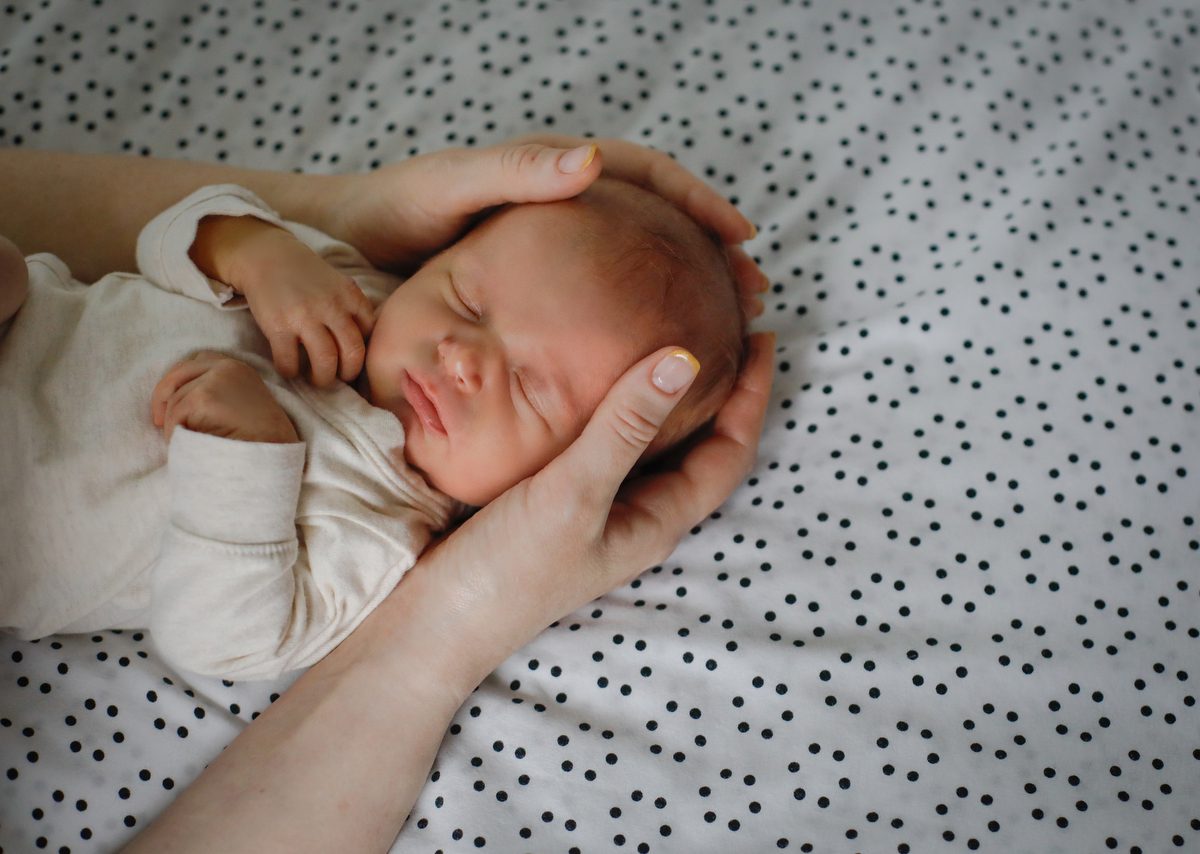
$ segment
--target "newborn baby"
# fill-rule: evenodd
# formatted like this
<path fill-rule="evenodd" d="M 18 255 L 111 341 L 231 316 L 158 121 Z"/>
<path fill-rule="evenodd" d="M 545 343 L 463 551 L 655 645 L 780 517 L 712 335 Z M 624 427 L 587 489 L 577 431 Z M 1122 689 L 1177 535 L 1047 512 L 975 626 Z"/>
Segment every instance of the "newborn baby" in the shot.
<path fill-rule="evenodd" d="M 646 454 L 649 458 L 676 444 L 710 419 L 725 399 L 740 367 L 746 319 L 720 245 L 668 202 L 631 185 L 605 178 L 571 201 L 503 207 L 404 281 L 371 267 L 354 249 L 303 225 L 283 222 L 248 190 L 230 186 L 203 188 L 150 222 L 138 240 L 139 275 L 113 274 L 85 287 L 53 255 L 32 255 L 14 275 L 11 244 L 0 243 L 0 449 L 0 625 L 24 637 L 145 626 L 164 655 L 183 669 L 224 677 L 267 678 L 315 663 L 343 639 L 388 594 L 438 529 L 537 471 L 576 438 L 613 382 L 634 362 L 669 343 L 686 347 L 702 364 L 695 381 Z M 277 273 L 310 268 L 318 258 L 361 288 L 366 309 L 335 310 L 329 348 L 370 330 L 361 372 L 325 388 L 289 375 L 296 369 L 270 321 L 274 305 L 311 302 L 329 314 L 329 296 Z M 274 285 L 249 286 L 266 258 Z M 306 337 L 313 365 L 328 358 Z"/>

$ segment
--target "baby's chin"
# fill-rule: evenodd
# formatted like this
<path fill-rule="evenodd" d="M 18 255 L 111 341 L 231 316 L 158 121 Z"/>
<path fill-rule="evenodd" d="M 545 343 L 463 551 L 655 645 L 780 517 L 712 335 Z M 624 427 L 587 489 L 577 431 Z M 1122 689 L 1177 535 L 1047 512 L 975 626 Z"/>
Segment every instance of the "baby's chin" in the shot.
<path fill-rule="evenodd" d="M 454 500 L 464 504 L 477 507 L 485 504 L 501 493 L 503 489 L 493 490 L 481 489 L 477 478 L 470 475 L 453 471 L 447 471 L 435 461 L 425 460 L 419 448 L 407 440 L 404 447 L 404 459 L 409 468 L 422 477 L 429 486 Z"/>
<path fill-rule="evenodd" d="M 436 489 L 454 500 L 473 507 L 481 507 L 489 503 L 505 491 L 505 488 L 480 489 L 477 483 L 466 485 L 459 483 L 449 482 L 435 478 L 430 480 L 427 476 L 427 481 Z"/>

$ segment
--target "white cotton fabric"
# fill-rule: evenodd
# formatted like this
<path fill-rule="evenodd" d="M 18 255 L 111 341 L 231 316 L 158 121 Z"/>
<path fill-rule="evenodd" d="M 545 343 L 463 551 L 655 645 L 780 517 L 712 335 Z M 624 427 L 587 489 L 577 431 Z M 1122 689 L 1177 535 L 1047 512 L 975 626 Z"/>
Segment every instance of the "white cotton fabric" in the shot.
<path fill-rule="evenodd" d="M 273 368 L 268 343 L 231 289 L 205 277 L 187 257 L 199 220 L 208 215 L 252 215 L 287 228 L 323 257 L 351 274 L 374 302 L 383 299 L 398 280 L 372 270 L 355 250 L 307 227 L 284 223 L 259 199 L 239 186 L 200 189 L 147 224 L 138 241 L 139 275 L 113 273 L 90 285 L 76 281 L 59 258 L 42 254 L 27 258 L 31 291 L 0 343 L 0 536 L 0 625 L 25 638 L 112 628 L 149 627 L 159 650 L 179 667 L 199 673 L 241 678 L 267 678 L 314 663 L 336 646 L 393 587 L 452 511 L 452 501 L 431 488 L 403 460 L 404 429 L 392 413 L 372 406 L 347 384 L 318 389 L 303 380 L 285 380 Z M 201 349 L 224 351 L 255 367 L 292 421 L 302 442 L 287 444 L 243 442 L 177 428 L 168 447 L 151 418 L 151 392 L 174 363 Z"/>

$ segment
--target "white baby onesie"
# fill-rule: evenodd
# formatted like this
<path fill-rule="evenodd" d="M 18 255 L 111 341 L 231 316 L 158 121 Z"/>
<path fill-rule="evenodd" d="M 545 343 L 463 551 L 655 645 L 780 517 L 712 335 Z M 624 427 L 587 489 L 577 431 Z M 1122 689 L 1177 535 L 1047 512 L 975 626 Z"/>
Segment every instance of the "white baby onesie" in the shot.
<path fill-rule="evenodd" d="M 356 250 L 306 226 L 285 222 L 247 190 L 229 185 L 203 188 L 149 222 L 138 239 L 138 275 L 113 273 L 88 286 L 74 280 L 61 259 L 45 254 L 27 257 L 31 292 L 0 340 L 0 624 L 24 638 L 111 628 L 147 627 L 166 658 L 187 670 L 233 678 L 267 678 L 314 663 L 336 646 L 388 594 L 427 544 L 432 531 L 444 528 L 461 506 L 427 484 L 403 459 L 404 429 L 392 413 L 372 406 L 345 383 L 326 389 L 282 378 L 272 366 L 269 345 L 238 296 L 202 274 L 187 255 L 203 216 L 251 215 L 287 228 L 327 260 L 350 275 L 373 301 L 379 303 L 400 280 L 371 268 Z M 168 448 L 151 420 L 150 393 L 171 364 L 203 348 L 225 352 L 254 366 L 294 423 L 300 444 L 246 443 L 177 428 Z"/>

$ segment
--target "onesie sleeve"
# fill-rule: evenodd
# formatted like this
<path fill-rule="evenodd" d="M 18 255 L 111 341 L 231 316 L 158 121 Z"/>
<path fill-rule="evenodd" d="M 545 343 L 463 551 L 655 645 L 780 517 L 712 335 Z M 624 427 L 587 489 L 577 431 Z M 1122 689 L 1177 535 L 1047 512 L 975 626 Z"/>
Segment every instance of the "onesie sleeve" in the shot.
<path fill-rule="evenodd" d="M 152 576 L 149 626 L 156 649 L 173 665 L 195 673 L 234 679 L 267 679 L 316 663 L 350 633 L 410 568 L 420 550 L 415 540 L 412 548 L 389 551 L 386 565 L 378 539 L 363 533 L 372 526 L 372 510 L 338 493 L 344 516 L 362 524 L 345 525 L 325 537 L 318 520 L 298 518 L 306 451 L 305 443 L 277 444 L 236 441 L 177 427 L 168 448 L 169 522 Z M 378 516 L 392 516 L 392 508 L 375 508 Z"/>
<path fill-rule="evenodd" d="M 152 573 L 150 631 L 157 648 L 171 663 L 191 671 L 220 676 L 260 627 L 263 612 L 278 613 L 291 609 L 291 592 L 279 589 L 276 579 L 291 572 L 299 555 L 295 519 L 304 465 L 305 443 L 274 444 L 227 439 L 178 427 L 173 433 L 168 451 L 169 521 L 160 555 Z"/>
<path fill-rule="evenodd" d="M 155 217 L 143 228 L 137 242 L 137 261 L 139 270 L 144 277 L 161 288 L 228 309 L 245 308 L 245 300 L 228 285 L 205 276 L 190 258 L 189 253 L 200 222 L 205 216 L 252 216 L 287 230 L 332 265 L 339 268 L 370 268 L 369 262 L 354 248 L 306 225 L 284 220 L 261 199 L 247 189 L 234 185 L 213 185 L 201 188 Z"/>

